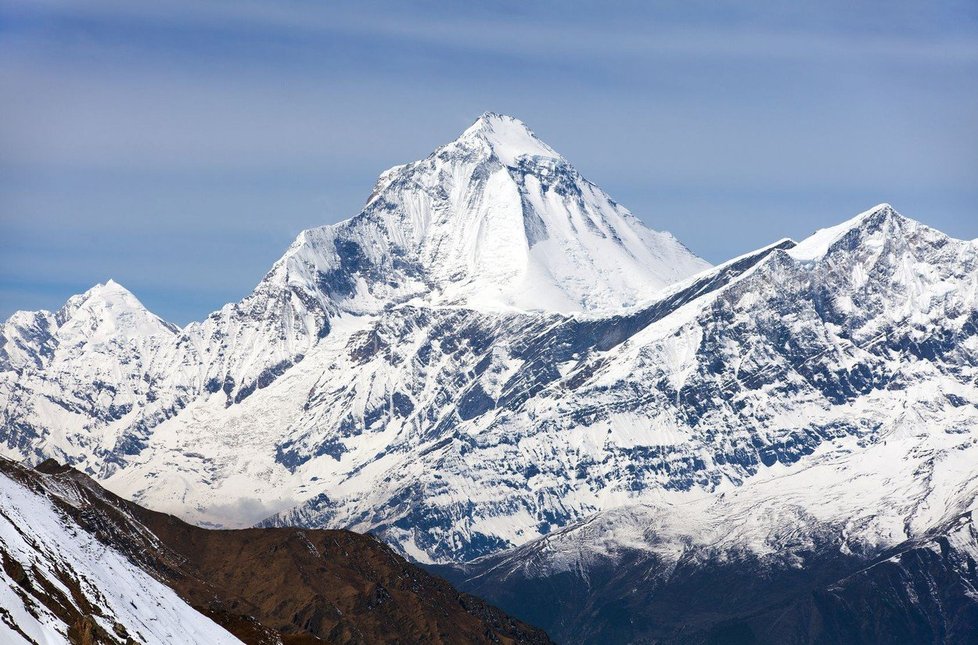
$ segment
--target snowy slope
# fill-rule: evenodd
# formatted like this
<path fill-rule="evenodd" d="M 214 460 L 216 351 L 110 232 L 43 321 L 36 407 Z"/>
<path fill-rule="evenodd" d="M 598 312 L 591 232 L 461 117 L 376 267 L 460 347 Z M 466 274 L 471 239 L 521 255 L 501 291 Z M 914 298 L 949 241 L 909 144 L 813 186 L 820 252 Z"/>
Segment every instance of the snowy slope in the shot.
<path fill-rule="evenodd" d="M 434 417 L 443 406 L 415 406 L 411 411 L 438 429 L 426 443 L 422 423 L 409 436 L 421 438 L 416 448 L 395 450 L 337 433 L 332 444 L 299 441 L 304 454 L 331 450 L 350 473 L 323 487 L 327 495 L 280 519 L 313 523 L 335 521 L 379 527 L 416 557 L 456 561 L 516 544 L 595 511 L 676 493 L 680 496 L 721 493 L 770 468 L 800 463 L 821 447 L 855 455 L 912 423 L 925 424 L 940 436 L 971 438 L 976 418 L 976 251 L 974 243 L 956 241 L 880 206 L 848 223 L 825 245 L 821 235 L 790 250 L 776 249 L 729 281 L 700 278 L 713 289 L 687 303 L 673 302 L 662 317 L 623 335 L 627 339 L 601 352 L 601 341 L 610 331 L 572 319 L 542 321 L 534 328 L 519 320 L 486 331 L 479 321 L 465 319 L 451 323 L 452 334 L 471 341 L 451 354 L 452 368 L 470 377 L 431 377 L 444 385 L 427 396 L 459 401 L 450 417 Z M 382 394 L 391 402 L 399 390 L 429 372 L 418 364 L 442 338 L 414 340 L 398 330 L 377 326 L 385 362 L 407 372 Z M 892 477 L 912 477 L 919 465 L 907 460 L 894 462 Z M 358 398 L 324 397 L 327 410 L 348 410 Z M 346 386 L 362 396 L 376 396 L 377 382 Z M 392 434 L 400 422 L 394 412 L 376 427 Z M 975 473 L 963 468 L 950 486 L 966 485 Z M 861 502 L 853 496 L 838 514 L 858 512 Z M 878 539 L 905 539 L 910 526 L 904 531 L 878 534 Z M 629 327 L 628 318 L 604 323 L 615 331 Z M 340 417 L 311 427 L 343 427 Z M 366 443 L 377 456 L 354 453 Z M 915 504 L 936 493 L 918 490 Z M 304 464 L 311 476 L 326 475 Z M 863 508 L 875 512 L 877 499 Z M 822 503 L 819 491 L 809 504 Z"/>
<path fill-rule="evenodd" d="M 669 491 L 650 503 L 604 510 L 522 546 L 469 564 L 459 576 L 460 587 L 487 598 L 548 630 L 556 640 L 697 641 L 689 633 L 738 622 L 749 623 L 757 642 L 958 642 L 978 626 L 978 582 L 973 563 L 978 560 L 978 533 L 972 519 L 978 500 L 978 478 L 974 477 L 978 446 L 966 428 L 974 428 L 973 411 L 955 414 L 945 423 L 930 423 L 936 416 L 932 410 L 919 417 L 913 415 L 868 444 L 855 437 L 839 439 L 794 464 L 771 466 L 738 486 L 713 494 Z M 561 603 L 533 602 L 549 593 L 563 598 Z M 811 609 L 812 589 L 824 586 Z"/>
<path fill-rule="evenodd" d="M 914 419 L 923 419 L 943 437 L 966 431 L 974 422 L 975 244 L 953 240 L 883 207 L 852 220 L 817 259 L 802 253 L 813 244 L 782 242 L 669 289 L 661 298 L 620 317 L 572 317 L 514 312 L 503 314 L 452 308 L 397 307 L 379 317 L 338 319 L 330 336 L 278 382 L 230 410 L 215 401 L 200 401 L 160 427 L 149 450 L 108 484 L 149 503 L 203 521 L 257 521 L 264 514 L 309 499 L 274 521 L 375 530 L 419 560 L 462 561 L 524 543 L 578 518 L 623 505 L 725 492 L 772 468 L 802 463 L 819 449 L 857 455 Z M 866 539 L 882 542 L 904 539 L 913 532 L 869 527 Z M 851 499 L 837 514 L 875 511 L 876 500 Z M 893 477 L 912 476 L 919 464 L 898 460 Z M 919 489 L 913 503 L 931 499 L 932 491 Z M 287 431 L 271 436 L 264 429 L 277 425 Z M 971 480 L 972 472 L 960 470 L 961 485 Z"/>
<path fill-rule="evenodd" d="M 766 253 L 768 249 L 692 284 L 661 303 L 623 318 L 581 320 L 550 314 L 488 312 L 454 308 L 398 307 L 380 317 L 335 319 L 331 334 L 278 381 L 229 409 L 217 398 L 194 402 L 176 417 L 160 425 L 149 448 L 126 469 L 107 480 L 108 485 L 147 503 L 200 521 L 249 523 L 325 491 L 336 497 L 348 488 L 357 499 L 355 513 L 366 513 L 376 501 L 367 494 L 400 496 L 417 474 L 427 481 L 463 426 L 492 422 L 495 407 L 518 406 L 547 384 L 557 379 L 594 345 L 611 345 L 714 283 L 734 276 Z M 456 481 L 459 496 L 492 493 L 491 489 Z M 268 427 L 285 428 L 284 432 L 269 434 Z M 438 520 L 453 523 L 452 514 Z M 301 393 L 302 405 L 296 405 L 296 394 Z"/>
<path fill-rule="evenodd" d="M 230 409 L 278 379 L 330 335 L 339 318 L 353 316 L 363 321 L 405 301 L 428 307 L 448 304 L 495 312 L 510 310 L 583 311 L 612 310 L 638 303 L 665 286 L 709 266 L 668 234 L 652 231 L 583 177 L 515 118 L 486 113 L 456 140 L 421 160 L 384 172 L 362 212 L 346 222 L 302 232 L 249 296 L 179 330 L 150 315 L 126 290 L 111 281 L 73 299 L 59 312 L 18 312 L 4 324 L 0 337 L 0 397 L 4 412 L 1 437 L 10 456 L 53 457 L 81 465 L 105 478 L 145 449 L 157 427 L 192 403 L 212 399 Z"/>
<path fill-rule="evenodd" d="M 117 446 L 119 438 L 112 426 L 140 424 L 156 397 L 152 363 L 155 356 L 173 344 L 179 330 L 152 314 L 124 287 L 110 280 L 68 300 L 57 312 L 17 312 L 0 329 L 0 395 L 3 405 L 4 441 L 13 454 L 33 457 L 104 453 Z"/>
<path fill-rule="evenodd" d="M 783 241 L 666 289 L 659 298 L 617 316 L 470 309 L 407 303 L 371 316 L 340 315 L 331 319 L 330 333 L 275 381 L 230 407 L 224 393 L 198 398 L 155 427 L 146 447 L 106 480 L 110 487 L 145 504 L 205 523 L 245 525 L 285 510 L 275 521 L 376 531 L 420 561 L 463 561 L 519 545 L 600 510 L 678 496 L 716 495 L 780 465 L 800 464 L 821 448 L 855 454 L 906 423 L 908 410 L 950 436 L 974 422 L 975 249 L 881 207 L 799 245 Z M 889 530 L 866 539 L 898 541 L 909 534 Z M 899 462 L 895 477 L 915 472 L 914 462 Z M 855 498 L 838 515 L 861 511 Z"/>
<path fill-rule="evenodd" d="M 131 563 L 128 559 L 81 530 L 46 498 L 4 474 L 0 474 L 0 553 L 4 562 L 0 575 L 0 640 L 4 643 L 59 643 L 78 642 L 87 629 L 101 642 L 110 637 L 124 643 L 128 637 L 143 643 L 189 643 L 211 644 L 240 642 L 229 633 L 190 607 L 174 592 Z M 76 616 L 78 622 L 67 622 Z"/>

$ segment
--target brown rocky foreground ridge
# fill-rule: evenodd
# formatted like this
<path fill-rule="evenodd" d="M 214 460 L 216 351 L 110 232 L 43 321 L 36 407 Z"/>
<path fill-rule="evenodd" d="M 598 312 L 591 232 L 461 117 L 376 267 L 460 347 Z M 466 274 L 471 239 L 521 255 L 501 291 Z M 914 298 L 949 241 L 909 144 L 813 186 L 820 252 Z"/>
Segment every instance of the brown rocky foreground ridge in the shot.
<path fill-rule="evenodd" d="M 279 528 L 216 530 L 195 527 L 174 517 L 149 510 L 106 491 L 83 473 L 49 460 L 32 469 L 0 457 L 0 475 L 12 478 L 39 495 L 44 495 L 78 525 L 177 592 L 189 604 L 245 642 L 265 644 L 352 643 L 551 643 L 544 632 L 517 620 L 475 596 L 458 592 L 447 582 L 411 564 L 371 536 L 346 531 Z M 98 607 L 80 607 L 63 596 L 58 587 L 77 588 L 68 571 L 52 584 L 30 584 L 21 564 L 11 559 L 0 543 L 4 569 L 22 588 L 18 593 L 30 593 L 69 627 L 68 638 L 77 643 L 133 643 L 131 634 L 102 630 L 91 617 Z"/>

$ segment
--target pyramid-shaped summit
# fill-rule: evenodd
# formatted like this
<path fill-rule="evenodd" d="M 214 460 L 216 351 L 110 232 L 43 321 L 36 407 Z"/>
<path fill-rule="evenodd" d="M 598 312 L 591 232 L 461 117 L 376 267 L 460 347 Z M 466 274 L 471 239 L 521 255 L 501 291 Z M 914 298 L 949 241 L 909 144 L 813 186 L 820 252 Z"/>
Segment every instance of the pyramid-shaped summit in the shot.
<path fill-rule="evenodd" d="M 540 139 L 520 120 L 514 117 L 486 111 L 455 141 L 460 142 L 479 140 L 488 145 L 501 162 L 508 166 L 514 166 L 521 156 L 563 159 L 556 151 Z"/>
<path fill-rule="evenodd" d="M 421 160 L 395 167 L 382 174 L 362 213 L 339 224 L 304 231 L 269 276 L 349 312 L 368 313 L 411 299 L 483 309 L 511 308 L 565 312 L 613 310 L 638 304 L 668 285 L 710 266 L 669 234 L 653 231 L 590 182 L 517 118 L 486 112 L 457 138 Z"/>
<path fill-rule="evenodd" d="M 59 312 L 18 312 L 0 328 L 0 371 L 11 375 L 9 394 L 24 388 L 41 393 L 56 390 L 67 393 L 52 406 L 45 395 L 20 410 L 6 426 L 9 446 L 48 440 L 49 428 L 85 428 L 83 435 L 62 442 L 52 439 L 50 455 L 75 464 L 91 459 L 91 467 L 107 478 L 125 459 L 145 451 L 152 429 L 200 395 L 230 406 L 249 401 L 319 349 L 342 340 L 358 314 L 381 314 L 408 302 L 424 310 L 419 316 L 448 315 L 440 307 L 457 307 L 488 313 L 503 311 L 585 312 L 614 311 L 651 299 L 660 289 L 708 266 L 667 233 L 652 231 L 582 176 L 568 162 L 515 118 L 486 112 L 454 140 L 424 158 L 383 172 L 361 212 L 349 220 L 303 232 L 248 296 L 180 329 L 149 313 L 130 292 L 112 281 L 70 299 Z M 97 395 L 77 384 L 99 383 Z M 118 456 L 104 462 L 91 455 Z"/>

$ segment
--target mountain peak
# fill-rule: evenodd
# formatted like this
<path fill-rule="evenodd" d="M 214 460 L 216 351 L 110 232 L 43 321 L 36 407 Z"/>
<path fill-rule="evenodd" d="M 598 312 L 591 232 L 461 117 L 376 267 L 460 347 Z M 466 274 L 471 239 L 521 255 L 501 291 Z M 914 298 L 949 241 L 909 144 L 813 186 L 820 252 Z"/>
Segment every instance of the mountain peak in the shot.
<path fill-rule="evenodd" d="M 524 122 L 514 117 L 493 112 L 484 112 L 454 143 L 479 140 L 485 143 L 506 166 L 515 166 L 518 158 L 524 156 L 534 157 L 535 156 L 562 159 L 561 155 L 537 137 Z"/>
<path fill-rule="evenodd" d="M 124 298 L 130 297 L 135 298 L 133 294 L 121 284 L 117 282 L 110 277 L 106 282 L 96 284 L 82 295 L 93 296 L 109 297 L 113 295 Z"/>
<path fill-rule="evenodd" d="M 149 335 L 163 333 L 172 333 L 176 328 L 149 311 L 128 289 L 112 279 L 108 279 L 105 283 L 98 283 L 83 293 L 69 298 L 56 315 L 60 333 L 66 333 L 71 329 L 86 330 L 83 335 L 88 335 L 102 327 L 109 332 L 117 332 Z"/>
<path fill-rule="evenodd" d="M 97 283 L 83 293 L 70 297 L 65 306 L 72 305 L 72 310 L 84 305 L 91 307 L 96 304 L 107 309 L 145 310 L 145 308 L 132 292 L 111 278 L 103 283 Z"/>
<path fill-rule="evenodd" d="M 396 166 L 381 175 L 362 212 L 350 220 L 302 233 L 268 278 L 297 286 L 314 298 L 325 295 L 335 307 L 357 313 L 372 312 L 395 303 L 421 298 L 433 302 L 477 308 L 509 308 L 563 312 L 600 311 L 630 307 L 650 298 L 662 288 L 709 267 L 668 233 L 653 231 L 595 185 L 583 178 L 570 163 L 535 135 L 521 120 L 487 111 L 454 140 L 421 160 Z"/>
<path fill-rule="evenodd" d="M 790 255 L 798 260 L 815 260 L 825 255 L 833 245 L 853 230 L 876 230 L 887 222 L 894 221 L 909 221 L 887 203 L 881 203 L 865 211 L 838 225 L 819 230 L 801 242 L 790 251 Z"/>

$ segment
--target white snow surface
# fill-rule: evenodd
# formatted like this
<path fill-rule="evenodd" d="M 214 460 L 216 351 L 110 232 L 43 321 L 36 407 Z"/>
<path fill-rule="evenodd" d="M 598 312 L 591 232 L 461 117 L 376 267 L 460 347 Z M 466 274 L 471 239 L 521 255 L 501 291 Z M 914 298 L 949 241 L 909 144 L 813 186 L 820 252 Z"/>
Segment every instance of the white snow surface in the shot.
<path fill-rule="evenodd" d="M 67 599 L 73 599 L 71 593 L 60 581 L 59 575 L 64 574 L 78 581 L 87 601 L 102 612 L 92 618 L 109 633 L 113 633 L 116 622 L 139 642 L 162 645 L 173 643 L 216 645 L 223 643 L 241 643 L 234 636 L 189 606 L 171 589 L 153 578 L 111 548 L 107 547 L 79 528 L 46 498 L 28 489 L 4 474 L 0 474 L 0 545 L 6 554 L 21 565 L 36 587 L 39 575 L 62 591 Z M 0 569 L 0 608 L 20 632 L 13 629 L 7 620 L 0 620 L 0 643 L 68 644 L 67 626 L 41 604 L 19 592 L 19 586 L 4 570 Z"/>

